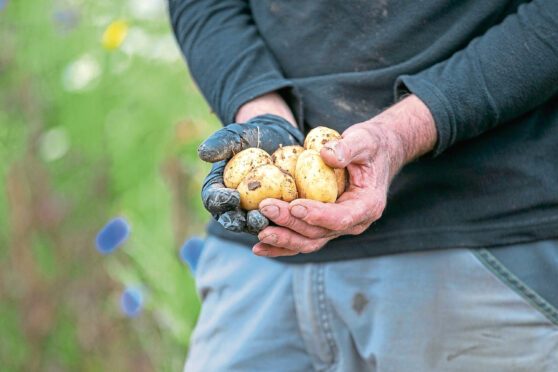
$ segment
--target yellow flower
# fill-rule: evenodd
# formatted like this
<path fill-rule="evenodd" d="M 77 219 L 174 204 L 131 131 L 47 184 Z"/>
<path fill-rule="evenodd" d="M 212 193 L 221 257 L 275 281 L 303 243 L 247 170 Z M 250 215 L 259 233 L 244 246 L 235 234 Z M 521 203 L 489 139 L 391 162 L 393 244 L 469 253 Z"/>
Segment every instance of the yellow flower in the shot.
<path fill-rule="evenodd" d="M 117 48 L 122 44 L 126 37 L 128 28 L 128 24 L 124 21 L 118 20 L 112 22 L 106 29 L 104 33 L 103 32 L 102 43 L 103 47 L 108 50 L 113 50 Z"/>

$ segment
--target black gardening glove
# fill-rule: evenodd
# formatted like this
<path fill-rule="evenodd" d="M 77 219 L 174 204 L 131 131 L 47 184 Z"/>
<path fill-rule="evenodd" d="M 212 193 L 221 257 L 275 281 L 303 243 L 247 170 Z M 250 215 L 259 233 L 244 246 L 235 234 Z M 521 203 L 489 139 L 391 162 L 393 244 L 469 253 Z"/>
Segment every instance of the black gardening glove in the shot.
<path fill-rule="evenodd" d="M 302 145 L 305 137 L 300 131 L 283 118 L 269 114 L 257 116 L 243 124 L 231 124 L 217 131 L 199 146 L 198 151 L 199 156 L 202 160 L 214 163 L 209 174 L 206 178 L 202 187 L 202 199 L 205 207 L 220 224 L 230 231 L 239 232 L 243 231 L 256 235 L 268 225 L 269 221 L 257 209 L 247 212 L 239 207 L 240 195 L 235 189 L 225 188 L 223 180 L 223 174 L 227 161 L 238 152 L 251 147 L 259 147 L 271 155 L 279 146 Z"/>

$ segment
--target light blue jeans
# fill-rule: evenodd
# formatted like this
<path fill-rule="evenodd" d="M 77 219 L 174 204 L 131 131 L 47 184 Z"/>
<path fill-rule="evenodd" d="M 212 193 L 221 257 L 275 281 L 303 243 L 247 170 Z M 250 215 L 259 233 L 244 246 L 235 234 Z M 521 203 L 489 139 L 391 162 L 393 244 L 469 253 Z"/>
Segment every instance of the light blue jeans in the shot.
<path fill-rule="evenodd" d="M 256 256 L 246 247 L 210 237 L 201 255 L 196 275 L 198 290 L 202 299 L 202 310 L 191 341 L 185 372 L 317 371 L 393 371 L 397 372 L 446 371 L 498 372 L 503 371 L 558 371 L 558 327 L 486 268 L 469 249 L 458 249 L 414 253 L 318 264 L 288 264 Z"/>

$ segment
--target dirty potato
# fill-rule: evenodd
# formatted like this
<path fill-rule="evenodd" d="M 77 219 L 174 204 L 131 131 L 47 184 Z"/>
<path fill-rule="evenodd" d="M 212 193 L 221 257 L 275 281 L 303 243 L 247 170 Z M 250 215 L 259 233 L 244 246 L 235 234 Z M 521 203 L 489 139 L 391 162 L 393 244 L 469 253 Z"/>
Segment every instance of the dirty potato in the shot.
<path fill-rule="evenodd" d="M 304 142 L 304 148 L 308 150 L 309 149 L 315 150 L 319 153 L 321 149 L 327 142 L 342 139 L 341 135 L 335 130 L 327 127 L 320 126 L 311 130 L 307 135 Z"/>
<path fill-rule="evenodd" d="M 227 164 L 224 171 L 224 182 L 226 187 L 232 188 L 236 188 L 247 174 L 254 169 L 262 165 L 272 164 L 271 156 L 264 150 L 257 148 L 249 148 L 236 154 Z"/>
<path fill-rule="evenodd" d="M 319 154 L 316 150 L 306 150 L 301 153 L 298 159 L 295 172 L 295 176 L 296 184 L 300 197 L 319 201 L 332 203 L 336 200 L 338 193 L 338 182 L 334 170 L 325 164 Z"/>
<path fill-rule="evenodd" d="M 274 198 L 283 200 L 289 202 L 297 198 L 297 191 L 294 179 L 286 172 L 273 165 L 263 165 L 254 169 L 245 176 L 236 189 L 240 195 L 240 206 L 247 210 L 252 210 L 257 209 L 259 204 L 263 199 L 270 198 Z"/>
<path fill-rule="evenodd" d="M 345 191 L 346 183 L 346 169 L 344 168 L 333 168 L 336 179 L 337 187 L 337 197 L 338 197 Z"/>
<path fill-rule="evenodd" d="M 335 130 L 327 127 L 320 126 L 315 128 L 310 131 L 306 137 L 304 144 L 305 149 L 311 149 L 315 150 L 319 153 L 321 149 L 327 142 L 342 139 L 341 135 Z M 337 198 L 343 193 L 345 189 L 346 179 L 346 169 L 334 169 L 335 174 L 337 182 Z"/>
<path fill-rule="evenodd" d="M 294 177 L 297 160 L 300 154 L 304 151 L 303 147 L 296 145 L 286 146 L 278 148 L 271 156 L 274 165 L 283 170 L 287 172 Z"/>

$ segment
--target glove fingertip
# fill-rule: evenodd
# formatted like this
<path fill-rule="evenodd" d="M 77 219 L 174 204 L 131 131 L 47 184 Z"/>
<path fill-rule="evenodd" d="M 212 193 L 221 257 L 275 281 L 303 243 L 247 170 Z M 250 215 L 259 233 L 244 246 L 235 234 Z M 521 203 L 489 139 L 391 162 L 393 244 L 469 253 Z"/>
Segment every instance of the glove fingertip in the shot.
<path fill-rule="evenodd" d="M 224 154 L 224 151 L 220 151 L 213 146 L 211 146 L 204 141 L 203 143 L 199 145 L 198 150 L 197 148 L 199 158 L 204 161 L 213 163 L 222 160 L 226 158 L 226 154 Z"/>
<path fill-rule="evenodd" d="M 205 207 L 210 213 L 215 214 L 221 214 L 225 212 L 235 210 L 238 208 L 240 201 L 240 195 L 237 190 L 232 189 L 223 187 L 214 187 L 202 191 L 202 198 Z"/>
<path fill-rule="evenodd" d="M 223 160 L 231 158 L 234 154 L 239 152 L 244 149 L 239 132 L 245 129 L 236 124 L 232 124 L 219 130 L 206 139 L 198 148 L 198 156 L 205 161 L 214 163 Z"/>
<path fill-rule="evenodd" d="M 269 220 L 258 211 L 260 210 L 252 210 L 247 213 L 246 221 L 246 232 L 247 232 L 253 235 L 257 235 L 261 231 L 266 228 L 269 224 Z"/>
<path fill-rule="evenodd" d="M 226 229 L 233 232 L 242 232 L 246 225 L 246 219 L 243 213 L 238 211 L 231 211 L 223 213 L 219 218 L 218 222 Z"/>

